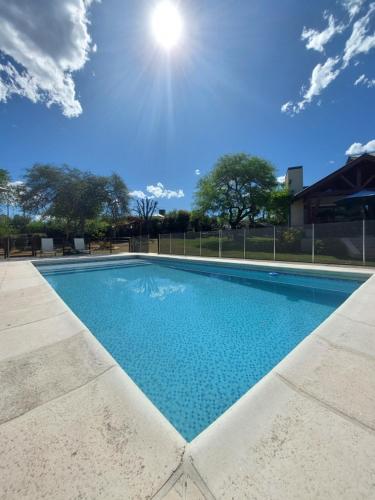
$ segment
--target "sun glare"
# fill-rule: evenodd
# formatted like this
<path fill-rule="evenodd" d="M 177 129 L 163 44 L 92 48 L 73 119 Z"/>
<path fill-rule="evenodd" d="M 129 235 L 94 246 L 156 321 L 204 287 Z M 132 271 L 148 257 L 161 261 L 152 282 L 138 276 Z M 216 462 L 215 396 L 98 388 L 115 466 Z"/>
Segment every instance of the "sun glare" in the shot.
<path fill-rule="evenodd" d="M 176 5 L 172 2 L 168 0 L 164 0 L 157 4 L 152 13 L 151 22 L 152 32 L 158 44 L 164 49 L 168 51 L 175 47 L 181 39 L 183 30 L 183 21 L 180 13 Z"/>

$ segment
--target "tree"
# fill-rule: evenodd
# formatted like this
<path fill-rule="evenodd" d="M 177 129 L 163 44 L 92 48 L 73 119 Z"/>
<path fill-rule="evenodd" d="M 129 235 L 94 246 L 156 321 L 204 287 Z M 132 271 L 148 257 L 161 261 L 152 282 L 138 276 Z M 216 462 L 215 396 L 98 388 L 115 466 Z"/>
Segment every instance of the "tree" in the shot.
<path fill-rule="evenodd" d="M 218 228 L 218 222 L 216 217 L 210 217 L 206 214 L 205 214 L 198 210 L 192 210 L 190 218 L 190 224 L 192 229 L 197 232 L 200 231 L 209 231 Z"/>
<path fill-rule="evenodd" d="M 7 170 L 0 168 L 0 205 L 8 203 L 7 202 L 7 191 L 4 190 L 8 188 L 10 180 L 9 172 Z"/>
<path fill-rule="evenodd" d="M 287 187 L 283 186 L 271 192 L 266 209 L 268 222 L 276 225 L 287 224 L 289 216 L 289 209 L 293 196 Z"/>
<path fill-rule="evenodd" d="M 113 173 L 112 175 L 106 178 L 105 193 L 106 191 L 105 212 L 109 217 L 113 226 L 116 227 L 121 219 L 129 213 L 129 192 L 127 186 L 118 174 Z"/>
<path fill-rule="evenodd" d="M 227 221 L 232 228 L 236 228 L 247 218 L 252 225 L 259 212 L 266 204 L 272 190 L 276 185 L 274 168 L 267 160 L 241 153 L 221 157 L 209 174 L 199 180 L 195 200 L 196 206 L 199 211 L 220 217 Z"/>
<path fill-rule="evenodd" d="M 149 224 L 153 216 L 158 205 L 158 201 L 155 200 L 149 197 L 138 199 L 136 201 L 135 211 L 138 216 L 145 224 L 145 229 L 148 233 L 149 229 Z"/>
<path fill-rule="evenodd" d="M 59 167 L 50 165 L 37 164 L 26 171 L 24 188 L 21 198 L 21 205 L 25 213 L 38 214 L 45 218 L 56 218 L 64 221 L 66 236 L 68 237 L 71 232 L 83 234 L 86 221 L 97 217 L 101 213 L 108 198 L 105 188 L 107 182 L 105 177 L 96 176 L 88 172 L 82 172 L 77 169 L 66 166 Z"/>
<path fill-rule="evenodd" d="M 167 213 L 164 219 L 163 224 L 163 228 L 168 232 L 187 232 L 189 228 L 190 222 L 190 213 L 185 210 L 174 210 Z"/>
<path fill-rule="evenodd" d="M 142 220 L 147 221 L 151 219 L 157 207 L 158 203 L 157 201 L 151 198 L 146 197 L 141 199 L 136 200 L 136 205 L 135 210 L 137 214 Z"/>

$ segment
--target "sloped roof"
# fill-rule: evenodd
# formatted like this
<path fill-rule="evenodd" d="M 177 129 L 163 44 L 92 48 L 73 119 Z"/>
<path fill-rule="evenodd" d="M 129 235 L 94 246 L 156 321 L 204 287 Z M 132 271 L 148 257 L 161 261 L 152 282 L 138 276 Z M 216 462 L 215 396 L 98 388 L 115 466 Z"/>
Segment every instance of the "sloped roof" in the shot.
<path fill-rule="evenodd" d="M 310 186 L 305 188 L 299 192 L 295 194 L 294 198 L 297 199 L 302 198 L 306 195 L 309 194 L 329 181 L 333 179 L 338 175 L 342 174 L 356 166 L 365 160 L 369 160 L 375 163 L 375 156 L 367 153 L 353 159 L 349 159 L 349 160 L 345 165 L 333 172 L 324 177 Z"/>

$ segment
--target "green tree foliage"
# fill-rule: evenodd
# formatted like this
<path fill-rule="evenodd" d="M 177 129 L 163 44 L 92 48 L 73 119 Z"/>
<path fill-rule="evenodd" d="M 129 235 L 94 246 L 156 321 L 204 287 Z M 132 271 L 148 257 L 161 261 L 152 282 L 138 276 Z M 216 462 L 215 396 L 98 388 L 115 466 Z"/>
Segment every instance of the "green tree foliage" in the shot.
<path fill-rule="evenodd" d="M 94 219 L 105 213 L 110 214 L 111 219 L 116 220 L 127 211 L 128 192 L 125 185 L 117 175 L 109 177 L 96 176 L 89 172 L 83 172 L 75 168 L 42 164 L 37 164 L 26 171 L 24 188 L 20 200 L 21 208 L 28 214 L 36 214 L 46 219 L 56 219 L 63 222 L 67 238 L 71 233 L 84 235 L 87 220 Z"/>
<path fill-rule="evenodd" d="M 163 230 L 167 232 L 188 232 L 190 225 L 190 213 L 185 210 L 174 210 L 167 213 L 164 219 L 163 224 Z"/>
<path fill-rule="evenodd" d="M 0 205 L 5 204 L 6 204 L 7 200 L 7 192 L 3 190 L 8 187 L 8 185 L 9 181 L 10 183 L 10 178 L 9 173 L 7 170 L 0 168 Z"/>
<path fill-rule="evenodd" d="M 267 205 L 266 209 L 267 215 L 267 222 L 277 225 L 287 224 L 289 216 L 289 209 L 293 196 L 287 187 L 283 186 L 271 192 Z"/>
<path fill-rule="evenodd" d="M 127 186 L 119 175 L 114 172 L 112 175 L 106 178 L 105 191 L 106 195 L 105 206 L 105 213 L 110 218 L 111 222 L 114 226 L 117 226 L 120 220 L 124 218 L 129 212 L 129 192 Z"/>
<path fill-rule="evenodd" d="M 221 157 L 209 174 L 199 180 L 198 187 L 195 197 L 196 206 L 201 212 L 216 215 L 227 221 L 232 228 L 237 228 L 247 218 L 251 225 L 262 208 L 266 206 L 270 194 L 276 185 L 274 168 L 267 160 L 241 153 Z"/>
<path fill-rule="evenodd" d="M 208 231 L 216 229 L 219 227 L 218 221 L 216 217 L 211 217 L 204 213 L 198 210 L 192 210 L 190 218 L 190 226 L 192 230 L 197 232 L 202 231 Z"/>

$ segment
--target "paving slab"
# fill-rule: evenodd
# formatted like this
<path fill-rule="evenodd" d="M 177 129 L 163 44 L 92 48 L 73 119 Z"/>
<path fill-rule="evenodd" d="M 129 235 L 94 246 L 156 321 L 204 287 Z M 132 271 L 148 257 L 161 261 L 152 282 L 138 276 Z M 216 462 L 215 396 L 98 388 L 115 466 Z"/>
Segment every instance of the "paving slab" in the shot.
<path fill-rule="evenodd" d="M 82 322 L 69 311 L 64 312 L 49 318 L 6 329 L 0 332 L 0 361 L 13 357 L 28 353 L 44 346 L 50 345 L 72 336 L 86 329 Z"/>
<path fill-rule="evenodd" d="M 0 426 L 0 498 L 10 500 L 23 498 L 34 499 L 117 499 L 142 500 L 150 498 L 160 489 L 180 463 L 185 443 L 179 435 L 120 368 L 115 367 L 84 386 L 37 408 Z"/>
<path fill-rule="evenodd" d="M 4 291 L 0 292 L 0 314 L 32 306 L 41 304 L 50 301 L 52 296 L 50 287 L 44 283 L 27 288 L 23 288 L 19 290 Z"/>
<path fill-rule="evenodd" d="M 346 500 L 375 498 L 375 434 L 343 417 L 292 389 L 274 375 L 269 375 L 259 383 L 225 414 L 188 445 L 187 450 L 201 476 L 217 499 L 245 499 L 290 500 L 335 499 Z"/>
<path fill-rule="evenodd" d="M 315 334 L 340 347 L 353 350 L 375 358 L 375 330 L 374 326 L 368 325 L 360 321 L 355 321 L 337 312 L 336 314 L 332 315 L 316 329 Z"/>
<path fill-rule="evenodd" d="M 162 499 L 169 500 L 207 500 L 204 495 L 190 477 L 186 475 L 182 475 L 175 484 L 172 488 Z"/>
<path fill-rule="evenodd" d="M 53 294 L 51 294 L 50 300 L 40 304 L 34 305 L 29 305 L 29 306 L 7 311 L 1 313 L 0 324 L 0 332 L 7 329 L 42 320 L 53 317 L 67 311 L 68 309 L 64 302 Z"/>
<path fill-rule="evenodd" d="M 375 430 L 375 359 L 348 351 L 343 348 L 337 348 L 312 334 L 281 363 L 274 370 L 294 386 L 338 411 Z"/>
<path fill-rule="evenodd" d="M 23 355 L 6 360 L 0 363 L 0 386 L 2 390 L 0 402 L 0 424 L 18 416 L 44 403 L 83 385 L 115 365 L 115 361 L 106 352 L 92 337 L 88 332 L 81 332 L 69 338 Z"/>

